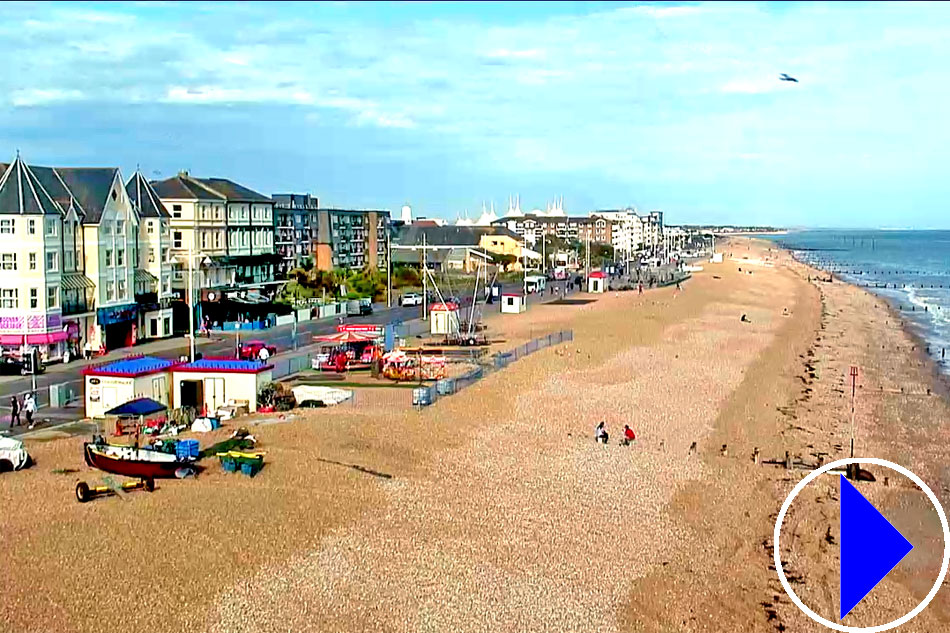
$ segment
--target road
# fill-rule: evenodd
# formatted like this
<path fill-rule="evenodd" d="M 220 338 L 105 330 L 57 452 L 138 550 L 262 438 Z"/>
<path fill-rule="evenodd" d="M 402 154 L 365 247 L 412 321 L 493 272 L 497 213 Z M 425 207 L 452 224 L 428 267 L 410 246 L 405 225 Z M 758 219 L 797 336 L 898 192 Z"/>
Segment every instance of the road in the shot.
<path fill-rule="evenodd" d="M 132 354 L 145 354 L 158 357 L 173 359 L 189 354 L 188 340 L 182 337 L 159 341 L 113 351 L 105 356 L 89 361 L 79 360 L 66 364 L 55 364 L 48 367 L 44 373 L 36 376 L 36 391 L 41 408 L 48 405 L 49 392 L 48 387 L 55 384 L 64 384 L 81 392 L 82 377 L 81 370 L 88 366 L 119 359 Z M 393 321 L 409 321 L 421 319 L 422 306 L 388 308 L 380 304 L 372 315 L 346 317 L 346 323 L 387 324 Z M 20 398 L 32 388 L 31 376 L 0 376 L 0 429 L 5 429 L 9 421 L 9 399 L 14 394 Z M 289 351 L 293 351 L 293 325 L 289 324 L 264 330 L 241 332 L 241 340 L 262 340 L 277 347 L 277 359 Z M 236 338 L 234 333 L 212 332 L 210 338 L 197 338 L 195 350 L 206 356 L 235 356 Z M 300 348 L 312 344 L 312 335 L 334 333 L 338 322 L 334 318 L 317 321 L 307 321 L 297 324 L 297 341 Z M 521 283 L 503 284 L 503 292 L 521 292 Z M 55 410 L 41 409 L 36 418 L 49 417 Z M 485 307 L 485 311 L 501 309 L 496 303 Z M 557 286 L 563 296 L 564 282 L 552 282 Z M 547 294 L 542 297 L 543 301 L 555 299 L 555 295 Z M 62 418 L 76 418 L 78 411 Z M 469 297 L 464 303 L 471 303 Z"/>

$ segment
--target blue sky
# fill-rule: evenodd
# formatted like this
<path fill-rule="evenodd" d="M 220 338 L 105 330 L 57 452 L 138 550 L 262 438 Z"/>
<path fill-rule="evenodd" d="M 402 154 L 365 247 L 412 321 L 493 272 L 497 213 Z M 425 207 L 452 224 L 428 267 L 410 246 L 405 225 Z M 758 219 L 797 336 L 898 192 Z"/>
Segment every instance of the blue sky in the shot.
<path fill-rule="evenodd" d="M 262 192 L 312 192 L 326 205 L 397 209 L 408 201 L 417 214 L 454 218 L 459 213 L 478 214 L 483 200 L 504 207 L 509 195 L 520 194 L 525 211 L 562 195 L 570 213 L 635 204 L 640 210 L 663 209 L 669 222 L 762 223 L 811 226 L 901 226 L 950 228 L 950 178 L 946 176 L 950 126 L 946 61 L 950 60 L 950 5 L 921 3 L 881 4 L 614 4 L 610 3 L 238 4 L 157 2 L 58 4 L 3 3 L 0 7 L 0 45 L 5 69 L 0 74 L 0 160 L 10 159 L 17 148 L 35 164 L 119 165 L 127 175 L 139 164 L 149 177 L 166 177 L 186 168 L 196 175 L 229 177 Z M 782 71 L 800 78 L 798 85 L 777 81 Z"/>

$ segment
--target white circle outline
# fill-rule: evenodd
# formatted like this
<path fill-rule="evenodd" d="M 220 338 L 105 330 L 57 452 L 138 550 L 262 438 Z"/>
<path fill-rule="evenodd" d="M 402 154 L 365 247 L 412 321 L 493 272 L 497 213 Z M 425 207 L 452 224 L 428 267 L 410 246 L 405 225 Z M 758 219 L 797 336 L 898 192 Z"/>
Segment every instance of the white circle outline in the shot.
<path fill-rule="evenodd" d="M 776 521 L 773 536 L 773 557 L 779 579 L 788 596 L 809 618 L 831 629 L 848 633 L 881 633 L 906 623 L 918 615 L 935 597 L 941 586 L 950 566 L 950 526 L 944 511 L 937 497 L 922 479 L 901 465 L 878 458 L 846 458 L 829 463 L 811 472 L 796 485 L 783 504 Z M 941 522 L 944 541 L 944 552 L 940 573 L 928 595 L 914 609 L 903 616 L 886 624 L 867 627 L 858 627 L 842 625 L 825 619 L 807 607 L 792 589 L 785 575 L 780 556 L 780 536 L 782 524 L 793 500 L 805 487 L 819 476 L 829 471 L 853 463 L 873 464 L 894 470 L 909 478 L 924 491 L 935 508 Z"/>

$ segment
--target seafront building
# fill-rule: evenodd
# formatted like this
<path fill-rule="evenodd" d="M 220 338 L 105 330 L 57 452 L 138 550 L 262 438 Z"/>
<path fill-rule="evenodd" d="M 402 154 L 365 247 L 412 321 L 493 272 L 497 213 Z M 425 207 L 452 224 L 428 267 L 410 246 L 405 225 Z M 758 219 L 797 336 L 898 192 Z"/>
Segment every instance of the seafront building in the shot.
<path fill-rule="evenodd" d="M 313 246 L 314 265 L 320 270 L 374 268 L 385 271 L 389 264 L 389 246 L 393 224 L 388 210 L 359 210 L 328 208 L 323 208 L 316 211 L 315 239 Z"/>
<path fill-rule="evenodd" d="M 81 348 L 108 349 L 130 345 L 141 339 L 168 336 L 172 327 L 169 303 L 170 262 L 162 257 L 163 217 L 153 204 L 156 196 L 138 172 L 125 186 L 118 168 L 58 168 L 29 166 L 18 156 L 11 164 L 0 164 L 0 344 L 6 352 L 21 353 L 28 347 L 37 347 L 45 361 L 61 359 L 68 349 L 77 354 Z M 136 295 L 149 297 L 147 302 L 138 301 Z"/>
<path fill-rule="evenodd" d="M 268 197 L 225 178 L 196 178 L 184 170 L 174 177 L 151 183 L 166 210 L 171 214 L 171 253 L 173 264 L 172 288 L 184 301 L 177 305 L 183 328 L 187 323 L 187 296 L 189 260 L 195 277 L 193 281 L 200 320 L 202 315 L 212 321 L 222 321 L 231 319 L 238 310 L 229 302 L 246 300 L 252 303 L 267 301 L 267 292 L 272 290 L 279 258 L 275 251 L 274 202 Z"/>
<path fill-rule="evenodd" d="M 503 261 L 506 270 L 522 270 L 525 261 L 530 269 L 540 265 L 541 255 L 536 251 L 528 248 L 523 237 L 505 227 L 497 226 L 442 226 L 415 223 L 400 228 L 393 239 L 393 264 L 421 267 L 424 257 L 429 266 L 449 270 L 463 271 L 469 273 L 474 272 L 482 262 Z"/>
<path fill-rule="evenodd" d="M 318 198 L 309 194 L 294 194 L 273 194 L 275 221 L 275 244 L 276 252 L 279 257 L 276 274 L 278 279 L 286 278 L 288 272 L 294 268 L 307 267 L 313 263 L 313 253 L 316 252 L 318 217 Z"/>

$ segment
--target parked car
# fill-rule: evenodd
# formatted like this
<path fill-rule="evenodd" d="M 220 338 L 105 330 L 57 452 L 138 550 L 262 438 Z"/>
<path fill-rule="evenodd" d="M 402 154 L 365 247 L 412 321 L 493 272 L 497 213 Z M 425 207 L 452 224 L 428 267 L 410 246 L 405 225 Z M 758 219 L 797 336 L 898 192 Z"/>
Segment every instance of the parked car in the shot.
<path fill-rule="evenodd" d="M 248 360 L 254 360 L 259 359 L 261 349 L 266 348 L 270 357 L 277 353 L 277 347 L 260 340 L 251 340 L 242 344 L 240 349 L 239 356 L 241 359 Z"/>
<path fill-rule="evenodd" d="M 405 293 L 400 298 L 400 306 L 421 306 L 423 303 L 423 298 L 422 294 L 418 293 Z"/>
<path fill-rule="evenodd" d="M 360 299 L 360 315 L 368 315 L 373 313 L 373 308 L 372 299 L 367 297 Z"/>

